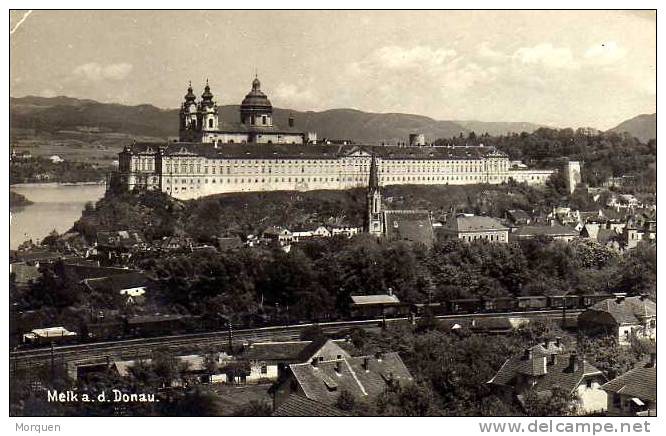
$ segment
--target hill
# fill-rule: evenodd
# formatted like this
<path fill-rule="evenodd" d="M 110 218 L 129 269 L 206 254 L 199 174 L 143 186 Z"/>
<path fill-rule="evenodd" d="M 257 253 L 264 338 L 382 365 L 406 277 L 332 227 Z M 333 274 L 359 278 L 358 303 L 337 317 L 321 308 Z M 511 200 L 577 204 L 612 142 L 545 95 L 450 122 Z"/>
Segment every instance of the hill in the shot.
<path fill-rule="evenodd" d="M 66 136 L 78 139 L 82 133 L 88 135 L 99 135 L 110 134 L 165 139 L 170 136 L 178 136 L 178 109 L 161 109 L 151 105 L 128 106 L 64 97 L 51 98 L 28 96 L 19 98 L 10 98 L 10 118 L 13 136 L 21 136 L 27 133 Z M 475 121 L 442 121 L 419 115 L 394 113 L 372 113 L 351 109 L 335 109 L 318 112 L 308 111 L 302 112 L 286 109 L 274 108 L 275 124 L 286 125 L 289 114 L 294 114 L 296 125 L 304 130 L 317 132 L 320 138 L 352 139 L 358 142 L 379 144 L 383 142 L 394 143 L 407 141 L 410 133 L 423 133 L 429 141 L 467 134 L 473 130 L 479 133 L 499 134 L 514 131 L 518 132 L 534 130 L 540 126 L 529 123 L 491 123 Z M 221 118 L 229 120 L 237 120 L 238 105 L 226 105 L 219 108 Z"/>
<path fill-rule="evenodd" d="M 642 114 L 621 123 L 617 126 L 609 130 L 609 131 L 620 133 L 627 132 L 645 143 L 651 139 L 656 139 L 656 113 L 651 114 Z"/>
<path fill-rule="evenodd" d="M 505 135 L 511 133 L 520 133 L 524 132 L 531 133 L 539 128 L 547 126 L 526 122 L 489 122 L 470 120 L 461 121 L 457 119 L 455 122 L 470 131 L 472 131 L 479 135 L 486 133 L 493 136 Z"/>

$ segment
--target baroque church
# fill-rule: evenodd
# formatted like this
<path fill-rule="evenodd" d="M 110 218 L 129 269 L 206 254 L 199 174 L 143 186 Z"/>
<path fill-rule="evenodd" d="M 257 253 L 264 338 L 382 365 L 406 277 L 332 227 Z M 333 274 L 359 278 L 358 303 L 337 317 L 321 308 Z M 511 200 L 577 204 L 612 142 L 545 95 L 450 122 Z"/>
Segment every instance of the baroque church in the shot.
<path fill-rule="evenodd" d="M 180 110 L 179 141 L 184 142 L 212 143 L 216 145 L 237 143 L 278 144 L 304 144 L 307 135 L 294 127 L 294 118 L 290 115 L 287 127 L 279 127 L 273 123 L 273 107 L 265 93 L 261 91 L 261 82 L 256 76 L 252 83 L 252 88 L 242 101 L 240 107 L 240 118 L 236 120 L 228 120 L 220 119 L 217 106 L 207 79 L 201 99 L 198 103 L 197 98 L 190 83 Z"/>
<path fill-rule="evenodd" d="M 366 188 L 372 168 L 375 186 L 400 185 L 431 185 L 500 184 L 511 180 L 532 185 L 543 185 L 556 170 L 550 169 L 535 169 L 512 165 L 507 154 L 492 146 L 358 145 L 350 144 L 334 145 L 317 143 L 315 134 L 308 134 L 297 130 L 293 116 L 289 118 L 287 127 L 277 126 L 274 121 L 272 104 L 261 88 L 260 80 L 255 76 L 250 91 L 241 102 L 238 119 L 222 119 L 208 81 L 199 100 L 190 85 L 180 109 L 179 139 L 175 141 L 134 143 L 126 145 L 120 153 L 118 171 L 111 176 L 110 188 L 126 190 L 159 190 L 175 198 L 186 200 L 220 193 L 282 191 L 334 190 Z M 387 232 L 399 229 L 399 211 L 383 211 L 383 230 Z"/>

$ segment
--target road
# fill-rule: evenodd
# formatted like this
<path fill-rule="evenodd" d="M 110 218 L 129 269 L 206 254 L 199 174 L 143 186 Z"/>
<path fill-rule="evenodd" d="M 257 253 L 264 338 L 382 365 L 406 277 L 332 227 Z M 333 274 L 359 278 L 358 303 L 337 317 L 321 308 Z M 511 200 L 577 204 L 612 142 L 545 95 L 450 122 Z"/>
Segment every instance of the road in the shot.
<path fill-rule="evenodd" d="M 43 348 L 14 351 L 10 353 L 10 371 L 48 364 L 52 361 L 72 365 L 100 363 L 107 361 L 147 358 L 157 349 L 167 349 L 180 354 L 204 349 L 227 348 L 229 339 L 228 330 L 211 332 L 186 334 L 148 338 L 130 339 L 85 344 L 56 346 L 52 348 Z M 233 330 L 233 344 L 238 345 L 249 342 L 297 340 L 304 329 L 315 324 L 300 324 L 295 325 Z M 561 321 L 562 310 L 544 310 L 542 311 L 443 315 L 436 318 L 446 320 L 466 320 L 486 318 L 524 318 L 532 320 L 541 319 L 549 319 Z M 366 329 L 378 329 L 381 325 L 382 319 L 371 320 L 316 323 L 328 335 L 334 335 L 355 327 Z M 386 318 L 386 324 L 409 323 L 409 318 Z M 581 311 L 569 310 L 566 318 L 575 318 Z"/>

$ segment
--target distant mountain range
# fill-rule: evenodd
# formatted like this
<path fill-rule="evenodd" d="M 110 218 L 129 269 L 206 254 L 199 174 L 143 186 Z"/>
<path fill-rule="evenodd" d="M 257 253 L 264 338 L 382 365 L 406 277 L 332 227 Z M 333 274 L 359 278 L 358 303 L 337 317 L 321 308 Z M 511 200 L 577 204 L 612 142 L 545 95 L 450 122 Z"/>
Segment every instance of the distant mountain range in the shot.
<path fill-rule="evenodd" d="M 10 117 L 12 129 L 27 129 L 38 132 L 84 131 L 106 133 L 114 132 L 144 137 L 165 138 L 178 135 L 178 109 L 161 109 L 151 105 L 127 106 L 66 97 L 55 97 L 51 98 L 28 96 L 19 98 L 10 98 Z M 352 109 L 335 109 L 318 112 L 302 112 L 274 107 L 275 124 L 286 125 L 289 114 L 294 114 L 297 128 L 317 132 L 319 138 L 351 139 L 364 143 L 387 143 L 406 142 L 410 133 L 423 133 L 429 141 L 456 136 L 474 131 L 478 134 L 487 133 L 494 135 L 524 131 L 531 132 L 541 126 L 536 124 L 519 122 L 513 123 L 470 121 L 442 121 L 419 115 L 391 113 L 370 113 Z M 219 108 L 220 117 L 227 120 L 238 120 L 238 105 L 226 105 Z"/>
<path fill-rule="evenodd" d="M 656 139 L 656 113 L 651 114 L 642 114 L 621 123 L 610 131 L 618 132 L 619 133 L 626 132 L 639 139 L 643 142 L 647 142 L 651 139 Z"/>
<path fill-rule="evenodd" d="M 91 100 L 62 97 L 51 98 L 28 96 L 19 98 L 10 98 L 10 120 L 12 129 L 30 129 L 29 131 L 50 133 L 77 132 L 120 134 L 149 138 L 164 139 L 178 135 L 178 109 L 161 109 L 151 105 L 128 106 L 119 104 L 102 103 Z M 388 143 L 407 142 L 410 133 L 423 133 L 428 141 L 471 133 L 498 135 L 514 132 L 532 132 L 543 125 L 525 122 L 507 122 L 457 121 L 436 120 L 422 115 L 390 113 L 372 113 L 351 109 L 335 109 L 318 112 L 311 111 L 303 112 L 286 109 L 274 108 L 274 118 L 277 125 L 286 125 L 289 114 L 294 114 L 296 126 L 306 131 L 316 132 L 320 138 L 351 139 L 361 143 Z M 626 131 L 644 141 L 656 137 L 656 114 L 638 116 L 624 122 L 610 130 L 619 132 Z M 219 107 L 220 118 L 228 120 L 237 120 L 239 107 L 234 104 Z"/>

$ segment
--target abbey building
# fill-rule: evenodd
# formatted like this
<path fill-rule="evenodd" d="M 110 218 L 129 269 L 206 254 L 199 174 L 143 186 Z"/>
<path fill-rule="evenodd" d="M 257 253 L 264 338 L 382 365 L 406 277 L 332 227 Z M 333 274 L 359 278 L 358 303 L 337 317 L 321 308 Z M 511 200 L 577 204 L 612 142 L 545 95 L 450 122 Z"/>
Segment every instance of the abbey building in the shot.
<path fill-rule="evenodd" d="M 371 164 L 376 166 L 378 185 L 408 184 L 429 185 L 497 184 L 513 180 L 534 185 L 543 185 L 555 170 L 538 170 L 511 166 L 507 155 L 492 146 L 472 146 L 466 147 L 343 145 L 317 144 L 314 136 L 297 130 L 294 118 L 290 117 L 286 128 L 274 124 L 272 103 L 261 90 L 259 80 L 255 77 L 251 90 L 242 101 L 238 120 L 221 120 L 208 83 L 199 102 L 190 85 L 180 111 L 179 141 L 163 143 L 135 143 L 127 146 L 119 154 L 119 168 L 116 178 L 123 190 L 139 189 L 160 190 L 178 199 L 191 199 L 220 193 L 285 190 L 310 190 L 362 188 L 367 186 Z"/>

